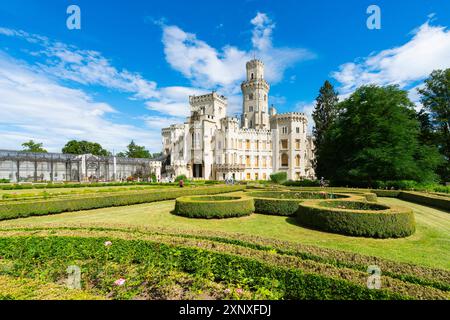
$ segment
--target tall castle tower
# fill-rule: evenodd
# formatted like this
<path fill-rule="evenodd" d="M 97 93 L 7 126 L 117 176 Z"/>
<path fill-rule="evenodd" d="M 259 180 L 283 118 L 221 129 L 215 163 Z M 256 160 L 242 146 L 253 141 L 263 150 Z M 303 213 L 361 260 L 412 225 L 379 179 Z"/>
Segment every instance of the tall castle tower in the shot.
<path fill-rule="evenodd" d="M 247 76 L 247 80 L 242 83 L 241 88 L 243 96 L 243 109 L 241 126 L 244 128 L 257 129 L 270 129 L 268 103 L 268 97 L 270 86 L 264 78 L 264 65 L 262 61 L 254 59 L 246 63 Z"/>

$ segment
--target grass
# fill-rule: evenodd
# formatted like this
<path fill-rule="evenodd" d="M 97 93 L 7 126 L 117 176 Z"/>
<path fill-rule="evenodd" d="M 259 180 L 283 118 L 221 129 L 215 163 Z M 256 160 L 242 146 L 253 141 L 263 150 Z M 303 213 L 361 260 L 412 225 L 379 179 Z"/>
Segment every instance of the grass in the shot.
<path fill-rule="evenodd" d="M 198 231 L 204 230 L 252 235 L 333 249 L 338 249 L 368 255 L 375 256 L 391 260 L 450 270 L 450 215 L 442 211 L 392 198 L 379 198 L 379 203 L 394 205 L 406 206 L 413 209 L 416 217 L 417 227 L 416 233 L 410 237 L 399 239 L 379 239 L 357 238 L 328 233 L 307 229 L 296 225 L 293 218 L 255 214 L 245 217 L 222 220 L 200 220 L 181 217 L 171 213 L 174 208 L 175 201 L 167 201 L 123 207 L 118 207 L 76 212 L 65 213 L 57 215 L 26 218 L 0 222 L 0 228 L 51 227 L 63 226 L 108 227 L 166 228 L 171 230 Z"/>

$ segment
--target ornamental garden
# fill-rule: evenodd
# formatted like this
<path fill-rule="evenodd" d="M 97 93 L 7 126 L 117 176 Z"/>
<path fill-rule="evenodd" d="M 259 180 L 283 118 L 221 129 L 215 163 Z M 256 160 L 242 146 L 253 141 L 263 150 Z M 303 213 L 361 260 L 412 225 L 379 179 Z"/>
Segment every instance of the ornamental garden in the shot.
<path fill-rule="evenodd" d="M 22 185 L 7 184 L 0 186 L 0 298 L 6 299 L 294 299 L 450 299 L 449 235 L 450 221 L 450 199 L 446 193 L 399 190 L 291 186 L 274 182 L 227 185 L 211 181 L 186 182 L 182 188 L 177 184 L 132 183 L 114 184 Z M 370 286 L 369 266 L 381 269 L 381 285 L 378 289 Z"/>

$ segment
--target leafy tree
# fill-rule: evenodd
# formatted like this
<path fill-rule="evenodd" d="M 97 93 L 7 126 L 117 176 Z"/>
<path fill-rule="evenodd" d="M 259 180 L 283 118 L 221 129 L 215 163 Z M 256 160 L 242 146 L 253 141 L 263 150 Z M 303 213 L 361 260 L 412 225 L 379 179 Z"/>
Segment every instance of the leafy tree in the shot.
<path fill-rule="evenodd" d="M 98 156 L 110 156 L 111 154 L 110 152 L 105 149 L 98 143 L 84 141 L 71 140 L 66 144 L 62 150 L 63 153 L 72 154 L 90 154 Z"/>
<path fill-rule="evenodd" d="M 327 169 L 326 176 L 336 183 L 343 184 L 371 186 L 377 180 L 414 180 L 420 182 L 430 182 L 436 179 L 434 171 L 440 160 L 435 148 L 419 144 L 419 125 L 413 103 L 409 99 L 406 91 L 401 90 L 396 86 L 379 87 L 372 85 L 360 87 L 350 97 L 339 104 L 340 114 L 325 135 L 324 153 L 322 155 L 322 160 Z"/>
<path fill-rule="evenodd" d="M 43 143 L 39 143 L 32 141 L 34 140 L 29 140 L 29 141 L 22 144 L 23 150 L 25 152 L 45 153 L 48 151 L 43 148 Z"/>
<path fill-rule="evenodd" d="M 436 143 L 440 152 L 444 158 L 442 165 L 437 169 L 442 181 L 450 181 L 450 68 L 443 70 L 436 70 L 432 72 L 430 76 L 425 82 L 424 88 L 417 90 L 421 96 L 421 101 L 425 109 L 430 112 L 431 119 L 436 135 Z"/>
<path fill-rule="evenodd" d="M 324 144 L 325 134 L 337 117 L 338 112 L 337 108 L 338 100 L 338 95 L 335 91 L 331 83 L 327 80 L 321 88 L 319 95 L 316 99 L 316 103 L 315 108 L 312 114 L 312 117 L 315 123 L 313 130 L 314 139 L 316 156 L 316 160 L 314 164 L 317 176 L 321 177 L 326 172 L 326 168 L 324 168 L 325 163 L 321 162 L 321 155 L 324 151 Z"/>
<path fill-rule="evenodd" d="M 125 156 L 129 158 L 151 158 L 151 153 L 147 150 L 146 150 L 144 146 L 140 146 L 138 145 L 132 140 L 130 144 L 127 147 L 127 151 L 124 152 Z"/>

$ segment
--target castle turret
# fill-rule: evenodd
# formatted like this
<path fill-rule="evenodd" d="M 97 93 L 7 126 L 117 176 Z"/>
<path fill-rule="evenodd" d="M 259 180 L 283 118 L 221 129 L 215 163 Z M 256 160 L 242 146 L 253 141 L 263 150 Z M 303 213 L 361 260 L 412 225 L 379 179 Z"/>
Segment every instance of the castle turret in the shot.
<path fill-rule="evenodd" d="M 244 128 L 257 129 L 269 129 L 269 121 L 268 98 L 270 87 L 266 80 L 264 78 L 264 65 L 262 61 L 254 59 L 246 63 L 247 76 L 247 80 L 242 83 L 241 87 L 243 95 L 243 104 L 242 125 Z M 247 119 L 247 121 L 243 120 Z"/>

